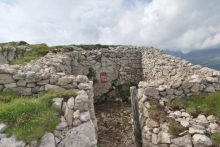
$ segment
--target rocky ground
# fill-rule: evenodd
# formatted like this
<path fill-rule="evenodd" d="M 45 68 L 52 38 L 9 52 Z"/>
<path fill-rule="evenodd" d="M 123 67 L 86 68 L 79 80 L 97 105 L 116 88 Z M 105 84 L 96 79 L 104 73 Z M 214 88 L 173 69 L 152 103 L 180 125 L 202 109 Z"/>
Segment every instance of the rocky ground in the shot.
<path fill-rule="evenodd" d="M 125 103 L 119 103 L 107 102 L 103 104 L 98 104 L 95 106 L 96 110 L 96 115 L 98 122 L 98 135 L 99 137 L 98 142 L 98 146 L 101 147 L 135 147 L 133 139 L 133 135 L 131 118 L 132 116 L 131 107 L 129 104 Z"/>

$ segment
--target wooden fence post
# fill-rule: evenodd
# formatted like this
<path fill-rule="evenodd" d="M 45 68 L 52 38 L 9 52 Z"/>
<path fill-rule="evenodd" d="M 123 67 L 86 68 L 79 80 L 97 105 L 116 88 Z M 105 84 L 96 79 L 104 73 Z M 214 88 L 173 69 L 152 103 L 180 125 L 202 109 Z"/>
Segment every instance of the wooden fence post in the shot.
<path fill-rule="evenodd" d="M 142 145 L 142 136 L 140 123 L 139 118 L 139 111 L 137 97 L 137 90 L 135 86 L 131 87 L 130 86 L 131 100 L 132 109 L 133 121 L 133 126 L 135 141 L 137 147 L 141 147 Z"/>

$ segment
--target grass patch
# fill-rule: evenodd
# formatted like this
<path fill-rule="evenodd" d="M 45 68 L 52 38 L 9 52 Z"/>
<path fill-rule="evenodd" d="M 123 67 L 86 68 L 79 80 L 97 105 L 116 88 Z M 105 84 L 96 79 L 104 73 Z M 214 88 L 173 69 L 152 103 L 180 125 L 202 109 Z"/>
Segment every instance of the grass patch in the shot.
<path fill-rule="evenodd" d="M 49 52 L 55 49 L 53 48 L 55 47 L 49 47 L 45 44 L 39 44 L 35 45 L 31 45 L 32 50 L 31 51 L 24 54 L 22 58 L 12 61 L 12 64 L 24 64 L 30 62 L 32 60 L 36 60 L 43 56 L 44 56 Z"/>
<path fill-rule="evenodd" d="M 186 109 L 187 112 L 195 116 L 200 113 L 203 113 L 209 115 L 214 115 L 219 118 L 220 118 L 220 92 L 216 92 L 208 95 L 204 95 L 194 96 L 184 99 L 185 98 L 177 98 L 171 101 L 169 104 L 173 109 L 182 109 L 182 108 Z"/>
<path fill-rule="evenodd" d="M 72 90 L 51 90 L 46 92 L 42 95 L 35 99 L 26 97 L 22 98 L 21 97 L 10 101 L 11 102 L 5 103 L 0 103 L 0 122 L 6 123 L 9 126 L 7 130 L 6 129 L 6 134 L 11 135 L 15 135 L 19 140 L 23 140 L 27 142 L 40 139 L 44 134 L 46 132 L 52 132 L 60 121 L 58 113 L 51 107 L 52 103 L 52 99 L 56 97 L 62 97 L 66 98 L 68 97 L 75 96 L 76 95 L 76 91 Z"/>
<path fill-rule="evenodd" d="M 12 91 L 8 91 L 6 92 L 1 92 L 0 95 L 0 103 L 6 103 L 12 101 L 14 99 L 18 98 L 20 95 L 17 93 Z"/>
<path fill-rule="evenodd" d="M 211 138 L 214 146 L 219 147 L 220 147 L 220 133 L 215 133 L 211 135 Z"/>

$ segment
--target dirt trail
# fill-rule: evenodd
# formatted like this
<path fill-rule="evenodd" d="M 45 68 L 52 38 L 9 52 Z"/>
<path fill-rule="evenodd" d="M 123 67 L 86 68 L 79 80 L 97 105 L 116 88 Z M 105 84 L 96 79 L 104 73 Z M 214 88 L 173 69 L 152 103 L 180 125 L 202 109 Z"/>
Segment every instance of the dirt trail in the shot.
<path fill-rule="evenodd" d="M 119 103 L 107 102 L 103 104 L 98 104 L 95 106 L 96 110 L 96 116 L 98 120 L 98 129 L 99 127 L 98 134 L 99 139 L 98 143 L 98 147 L 135 147 L 133 139 L 133 135 L 131 119 L 132 116 L 131 107 L 129 104 L 123 103 Z"/>

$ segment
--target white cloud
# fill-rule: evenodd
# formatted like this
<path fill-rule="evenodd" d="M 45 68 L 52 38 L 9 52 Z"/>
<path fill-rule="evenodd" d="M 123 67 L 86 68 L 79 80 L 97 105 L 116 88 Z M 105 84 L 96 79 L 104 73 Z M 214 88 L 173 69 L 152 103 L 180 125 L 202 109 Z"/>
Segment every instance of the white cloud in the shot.
<path fill-rule="evenodd" d="M 200 49 L 220 47 L 220 0 L 214 0 L 209 1 L 205 0 L 153 0 L 148 3 L 141 0 L 131 0 L 132 7 L 126 7 L 124 1 L 126 0 L 50 0 L 12 0 L 7 3 L 0 0 L 0 41 L 25 40 L 31 43 L 45 42 L 51 44 L 78 43 L 94 43 L 123 44 L 146 45 L 162 48 L 180 49 L 186 51 L 192 49 Z"/>

